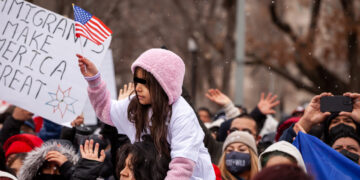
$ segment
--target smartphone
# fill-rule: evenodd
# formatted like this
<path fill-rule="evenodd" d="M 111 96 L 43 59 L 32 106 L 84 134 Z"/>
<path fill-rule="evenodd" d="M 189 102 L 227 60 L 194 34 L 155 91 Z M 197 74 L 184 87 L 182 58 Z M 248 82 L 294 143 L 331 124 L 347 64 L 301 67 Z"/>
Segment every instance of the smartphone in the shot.
<path fill-rule="evenodd" d="M 348 112 L 352 112 L 353 106 L 352 100 L 350 97 L 346 96 L 325 96 L 321 98 L 320 99 L 320 111 L 323 112 L 339 112 L 343 111 Z"/>

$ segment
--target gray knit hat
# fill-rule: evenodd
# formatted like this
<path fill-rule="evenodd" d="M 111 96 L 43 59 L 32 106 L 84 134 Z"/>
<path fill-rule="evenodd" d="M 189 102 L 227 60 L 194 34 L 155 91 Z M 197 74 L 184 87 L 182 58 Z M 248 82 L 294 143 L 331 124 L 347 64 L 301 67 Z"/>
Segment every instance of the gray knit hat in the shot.
<path fill-rule="evenodd" d="M 224 142 L 222 150 L 224 151 L 226 147 L 232 143 L 237 142 L 243 143 L 249 147 L 254 151 L 256 155 L 258 154 L 257 151 L 256 143 L 254 138 L 250 133 L 243 131 L 235 131 L 228 135 Z"/>

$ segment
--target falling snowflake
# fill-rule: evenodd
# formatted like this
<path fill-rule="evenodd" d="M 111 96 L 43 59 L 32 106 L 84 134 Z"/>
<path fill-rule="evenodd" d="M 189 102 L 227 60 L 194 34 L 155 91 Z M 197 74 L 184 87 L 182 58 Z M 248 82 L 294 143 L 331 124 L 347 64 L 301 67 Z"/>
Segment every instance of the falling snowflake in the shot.
<path fill-rule="evenodd" d="M 67 111 L 68 111 L 74 114 L 75 114 L 75 110 L 73 104 L 78 101 L 78 100 L 70 96 L 71 88 L 71 87 L 63 91 L 60 87 L 59 85 L 56 93 L 50 92 L 47 93 L 50 95 L 51 99 L 50 101 L 46 102 L 46 105 L 52 106 L 53 108 L 53 113 L 57 112 L 58 111 L 60 112 L 62 119 Z"/>

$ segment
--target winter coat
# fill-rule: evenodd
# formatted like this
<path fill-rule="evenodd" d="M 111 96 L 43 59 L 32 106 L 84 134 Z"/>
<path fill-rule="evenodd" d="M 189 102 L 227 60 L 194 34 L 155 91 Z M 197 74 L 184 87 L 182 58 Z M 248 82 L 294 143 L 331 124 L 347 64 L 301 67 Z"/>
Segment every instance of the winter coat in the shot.
<path fill-rule="evenodd" d="M 100 172 L 103 166 L 103 162 L 100 162 L 92 160 L 84 159 L 80 159 L 79 163 L 77 164 L 72 177 L 71 176 L 71 180 L 96 180 L 97 177 L 99 177 Z"/>
<path fill-rule="evenodd" d="M 303 172 L 306 172 L 306 168 L 301 154 L 297 148 L 293 145 L 288 142 L 284 141 L 280 141 L 278 142 L 273 144 L 267 148 L 264 152 L 260 154 L 259 159 L 259 169 L 263 168 L 262 167 L 261 162 L 263 159 L 264 155 L 269 153 L 277 151 L 282 152 L 292 157 L 297 161 L 297 165 L 305 171 Z"/>
<path fill-rule="evenodd" d="M 73 174 L 74 169 L 74 165 L 78 162 L 79 158 L 72 146 L 68 144 L 63 143 L 59 143 L 56 141 L 47 141 L 39 148 L 34 149 L 33 151 L 29 152 L 24 161 L 23 165 L 20 170 L 18 178 L 20 179 L 18 180 L 30 180 L 34 179 L 45 161 L 46 154 L 50 151 L 57 151 L 59 152 L 67 157 L 68 161 L 63 164 L 60 168 L 60 173 L 64 178 L 65 179 L 71 179 L 71 175 Z"/>

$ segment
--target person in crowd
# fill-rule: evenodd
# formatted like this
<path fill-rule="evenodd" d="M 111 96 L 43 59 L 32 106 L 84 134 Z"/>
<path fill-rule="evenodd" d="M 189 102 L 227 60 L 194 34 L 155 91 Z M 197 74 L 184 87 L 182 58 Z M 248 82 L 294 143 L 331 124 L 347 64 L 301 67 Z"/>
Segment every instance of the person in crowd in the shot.
<path fill-rule="evenodd" d="M 207 126 L 211 124 L 212 122 L 211 117 L 212 117 L 211 113 L 209 109 L 205 107 L 201 107 L 197 110 L 197 114 L 200 120 Z"/>
<path fill-rule="evenodd" d="M 20 134 L 21 130 L 21 128 L 27 120 L 31 120 L 33 113 L 30 112 L 18 107 L 15 107 L 13 111 L 11 116 L 7 116 L 5 120 L 2 128 L 0 132 L 0 143 L 3 143 L 10 137 L 17 134 Z"/>
<path fill-rule="evenodd" d="M 78 54 L 80 70 L 89 83 L 88 93 L 92 104 L 99 119 L 108 124 L 114 126 L 118 129 L 118 133 L 127 135 L 132 143 L 136 141 L 141 141 L 141 135 L 144 133 L 151 134 L 156 148 L 160 154 L 171 156 L 170 168 L 165 179 L 186 179 L 190 178 L 215 179 L 214 171 L 209 171 L 212 167 L 209 154 L 203 143 L 204 134 L 199 124 L 195 113 L 189 104 L 181 97 L 182 85 L 185 72 L 185 66 L 183 60 L 177 55 L 169 50 L 161 49 L 150 49 L 139 56 L 136 61 L 132 64 L 132 71 L 134 75 L 135 95 L 120 101 L 110 101 L 110 94 L 106 89 L 106 85 L 101 79 L 100 74 L 95 65 L 90 61 Z"/>
<path fill-rule="evenodd" d="M 43 142 L 40 138 L 34 135 L 30 134 L 18 134 L 11 137 L 5 142 L 3 146 L 5 154 L 6 165 L 11 169 L 14 174 L 18 174 L 19 171 L 28 152 L 29 152 L 36 148 L 41 146 Z"/>
<path fill-rule="evenodd" d="M 324 135 L 323 139 L 325 143 L 329 144 L 331 140 L 330 136 L 334 136 L 335 135 L 341 131 L 352 131 L 359 136 L 360 136 L 360 123 L 356 122 L 351 116 L 347 115 L 339 115 L 339 113 L 330 113 L 332 114 L 328 117 L 326 119 L 324 123 Z"/>
<path fill-rule="evenodd" d="M 261 137 L 260 135 L 259 137 L 259 132 L 260 130 L 254 118 L 251 116 L 247 114 L 243 114 L 237 117 L 232 120 L 228 134 L 235 131 L 246 131 L 252 135 L 256 141 L 256 142 L 260 141 Z"/>
<path fill-rule="evenodd" d="M 13 170 L 12 170 L 6 165 L 6 161 L 5 154 L 2 144 L 0 144 L 0 174 L 1 173 L 5 173 L 4 174 L 4 176 L 8 174 L 13 175 L 11 176 L 15 175 L 15 171 L 14 173 Z M 0 180 L 2 176 L 1 175 L 1 174 L 0 175 Z"/>
<path fill-rule="evenodd" d="M 116 171 L 118 175 L 119 173 L 120 180 L 145 180 L 143 179 L 152 180 L 161 180 L 165 178 L 168 170 L 169 170 L 169 165 L 171 158 L 168 156 L 159 153 L 155 147 L 154 143 L 149 135 L 145 135 L 142 137 L 143 141 L 141 142 L 136 142 L 133 144 L 127 144 L 122 147 L 118 152 L 118 161 Z"/>
<path fill-rule="evenodd" d="M 209 131 L 210 131 L 213 138 L 216 139 L 218 134 L 218 131 L 220 127 L 222 122 L 220 121 L 215 121 L 213 122 L 208 125 L 204 124 Z"/>
<path fill-rule="evenodd" d="M 238 131 L 234 131 L 227 137 L 223 145 L 223 153 L 219 161 L 219 165 L 218 166 L 221 172 L 221 174 L 224 180 L 236 180 L 240 179 L 245 180 L 249 180 L 254 177 L 258 170 L 258 157 L 256 143 L 254 137 L 248 132 Z"/>
<path fill-rule="evenodd" d="M 272 133 L 268 133 L 262 136 L 261 140 L 259 141 L 257 145 L 258 149 L 258 153 L 260 153 L 260 154 L 266 150 L 264 149 L 266 149 L 274 143 L 275 141 L 276 132 L 270 132 Z"/>
<path fill-rule="evenodd" d="M 330 93 L 323 93 L 314 97 L 313 97 L 310 103 L 307 107 L 305 111 L 303 116 L 301 117 L 299 121 L 292 125 L 287 129 L 284 132 L 280 138 L 280 140 L 285 140 L 289 142 L 293 141 L 299 131 L 310 132 L 313 126 L 317 125 L 324 122 L 331 114 L 330 112 L 320 112 L 320 97 L 331 96 L 333 95 Z M 340 112 L 338 117 L 338 119 L 334 118 L 330 118 L 330 119 L 324 127 L 324 134 L 331 132 L 331 128 L 332 129 L 340 124 L 351 125 L 355 131 L 357 129 L 357 125 L 360 121 L 360 94 L 354 93 L 344 93 L 343 95 L 349 97 L 353 99 L 353 108 L 352 112 Z M 325 137 L 324 140 L 327 144 L 330 138 Z M 344 117 L 351 117 L 352 121 Z"/>
<path fill-rule="evenodd" d="M 229 133 L 229 130 L 233 120 L 235 117 L 241 115 L 240 110 L 233 105 L 228 105 L 229 108 L 225 108 L 225 114 L 231 114 L 232 118 L 222 123 L 217 134 L 216 141 L 213 137 L 211 132 L 204 126 L 201 126 L 205 134 L 204 143 L 208 149 L 211 156 L 211 159 L 213 163 L 217 164 L 222 154 L 222 150 L 223 142 Z M 273 96 L 269 93 L 266 98 L 262 92 L 260 100 L 256 107 L 251 114 L 252 119 L 256 119 L 257 127 L 263 127 L 258 125 L 262 125 L 266 118 L 266 115 L 267 114 L 276 112 L 272 109 L 280 103 L 276 100 L 277 96 Z M 231 100 L 224 94 L 219 90 L 210 89 L 206 95 L 208 99 L 218 104 L 223 106 L 227 104 L 233 104 Z M 243 114 L 246 114 L 246 108 Z M 267 113 L 263 115 L 262 113 Z"/>
<path fill-rule="evenodd" d="M 314 180 L 314 178 L 304 172 L 302 168 L 296 165 L 292 164 L 277 164 L 279 165 L 270 166 L 263 169 L 252 179 L 255 180 Z"/>
<path fill-rule="evenodd" d="M 341 129 L 341 131 L 339 131 L 331 137 L 330 136 L 331 139 L 329 145 L 330 146 L 335 150 L 342 154 L 354 162 L 360 165 L 360 137 L 356 135 L 353 131 L 349 130 L 345 130 Z"/>
<path fill-rule="evenodd" d="M 49 179 L 70 179 L 73 172 L 73 166 L 77 163 L 79 158 L 74 149 L 70 141 L 64 140 L 50 140 L 41 145 L 41 147 L 37 148 L 32 151 L 28 153 L 21 168 L 19 173 L 18 178 L 22 180 Z"/>
<path fill-rule="evenodd" d="M 260 170 L 262 168 L 263 168 L 276 165 L 279 164 L 292 164 L 297 165 L 301 168 L 302 168 L 304 172 L 307 172 L 305 166 L 304 161 L 301 154 L 297 148 L 288 142 L 284 141 L 280 141 L 273 144 L 267 148 L 264 152 L 260 154 L 259 159 Z"/>
<path fill-rule="evenodd" d="M 267 115 L 274 114 L 275 112 L 274 108 L 281 102 L 277 100 L 277 95 L 273 95 L 270 93 L 265 97 L 265 93 L 261 93 L 261 96 L 259 101 L 256 107 L 252 110 L 250 114 L 255 121 L 256 121 L 257 125 L 260 130 L 263 129 L 265 123 L 267 119 Z M 217 140 L 223 142 L 225 139 L 227 135 L 231 125 L 233 119 L 238 116 L 241 115 L 238 109 L 236 108 L 232 111 L 237 111 L 236 115 L 233 116 L 232 119 L 227 119 L 220 127 L 219 132 L 217 138 Z"/>
<path fill-rule="evenodd" d="M 22 180 L 51 179 L 57 179 L 80 180 L 87 179 L 94 180 L 98 177 L 105 158 L 105 154 L 104 149 L 100 151 L 98 142 L 94 145 L 94 140 L 86 140 L 84 145 L 80 145 L 80 150 L 81 156 L 80 161 L 78 155 L 72 145 L 70 141 L 57 139 L 55 140 L 50 140 L 44 143 L 41 147 L 29 152 L 25 159 L 24 164 L 21 168 L 18 178 Z"/>

